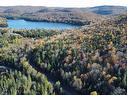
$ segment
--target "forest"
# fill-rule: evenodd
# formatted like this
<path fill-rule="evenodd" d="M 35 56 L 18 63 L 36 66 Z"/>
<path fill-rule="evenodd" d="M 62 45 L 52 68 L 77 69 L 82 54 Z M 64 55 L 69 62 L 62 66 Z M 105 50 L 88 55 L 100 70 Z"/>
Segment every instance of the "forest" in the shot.
<path fill-rule="evenodd" d="M 127 31 L 127 14 L 124 15 L 116 16 L 112 19 L 103 20 L 102 22 L 89 25 L 88 27 L 81 27 L 80 29 L 62 30 L 57 30 L 35 29 L 17 29 L 1 28 L 0 31 L 0 95 L 68 95 L 66 90 L 70 90 L 76 94 L 73 95 L 127 95 Z M 1 25 L 6 25 L 6 20 L 0 19 Z"/>

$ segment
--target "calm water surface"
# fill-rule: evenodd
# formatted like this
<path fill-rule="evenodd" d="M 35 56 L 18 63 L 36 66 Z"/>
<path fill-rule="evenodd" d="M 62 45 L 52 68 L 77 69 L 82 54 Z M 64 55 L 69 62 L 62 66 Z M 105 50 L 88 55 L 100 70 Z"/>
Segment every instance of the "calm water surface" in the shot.
<path fill-rule="evenodd" d="M 35 22 L 27 21 L 20 19 L 22 20 L 7 20 L 9 27 L 9 28 L 22 29 L 36 29 L 37 28 L 42 29 L 40 28 L 49 29 L 67 29 L 78 28 L 79 26 L 68 24 L 63 23 L 59 23 L 45 22 Z"/>

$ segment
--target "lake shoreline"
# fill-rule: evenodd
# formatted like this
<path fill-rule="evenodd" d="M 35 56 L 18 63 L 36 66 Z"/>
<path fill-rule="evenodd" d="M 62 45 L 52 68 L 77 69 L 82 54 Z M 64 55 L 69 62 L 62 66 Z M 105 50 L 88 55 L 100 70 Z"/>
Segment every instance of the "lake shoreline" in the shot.
<path fill-rule="evenodd" d="M 81 22 L 79 21 L 80 22 L 74 21 L 69 20 L 71 21 L 68 20 L 64 21 L 53 20 L 55 21 L 45 20 L 43 19 L 39 20 L 35 19 L 31 19 L 23 17 L 4 17 L 8 20 L 21 20 L 21 19 L 26 21 L 37 22 L 45 22 L 58 23 L 66 24 L 79 26 L 90 25 L 90 21 Z"/>
<path fill-rule="evenodd" d="M 57 30 L 70 29 L 74 29 L 79 27 L 81 26 L 69 24 L 63 23 L 49 22 L 47 22 L 43 21 L 45 22 L 37 21 L 30 21 L 22 19 L 7 19 L 8 27 L 8 28 L 21 29 L 48 29 L 53 30 L 51 29 L 55 30 L 53 29 Z"/>

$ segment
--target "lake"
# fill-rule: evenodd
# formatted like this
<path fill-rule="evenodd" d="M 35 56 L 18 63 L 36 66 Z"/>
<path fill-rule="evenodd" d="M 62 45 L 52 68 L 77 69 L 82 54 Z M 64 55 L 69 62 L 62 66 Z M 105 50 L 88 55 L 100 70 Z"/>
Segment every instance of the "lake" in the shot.
<path fill-rule="evenodd" d="M 31 21 L 27 21 L 22 19 L 18 20 L 20 19 L 16 20 L 9 20 L 11 19 L 7 20 L 8 26 L 9 28 L 22 29 L 37 29 L 35 28 L 40 29 L 42 28 L 47 29 L 61 29 L 59 30 L 64 29 L 68 29 L 77 28 L 80 26 L 68 24 L 63 23 L 59 23 L 45 22 L 37 22 L 33 21 L 35 22 Z"/>

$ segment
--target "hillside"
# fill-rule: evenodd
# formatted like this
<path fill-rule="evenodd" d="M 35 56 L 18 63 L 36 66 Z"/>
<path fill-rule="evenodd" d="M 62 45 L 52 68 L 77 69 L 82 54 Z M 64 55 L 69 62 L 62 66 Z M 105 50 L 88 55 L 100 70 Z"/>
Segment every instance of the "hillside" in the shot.
<path fill-rule="evenodd" d="M 0 34 L 0 78 L 0 89 L 1 95 L 9 94 L 10 95 L 23 95 L 27 94 L 34 95 L 70 95 L 67 93 L 73 93 L 73 95 L 94 95 L 91 93 L 97 93 L 97 95 L 127 95 L 127 36 L 127 16 L 125 13 L 124 15 L 116 16 L 112 19 L 108 19 L 103 21 L 99 21 L 92 25 L 78 29 L 59 31 L 61 30 L 48 30 L 38 29 L 28 30 L 22 29 L 18 30 L 12 29 L 1 29 Z M 49 10 L 43 10 L 41 9 L 40 13 Z"/>
<path fill-rule="evenodd" d="M 89 8 L 88 9 L 87 11 L 91 12 L 102 15 L 117 15 L 127 13 L 127 7 L 121 6 L 98 6 Z"/>

